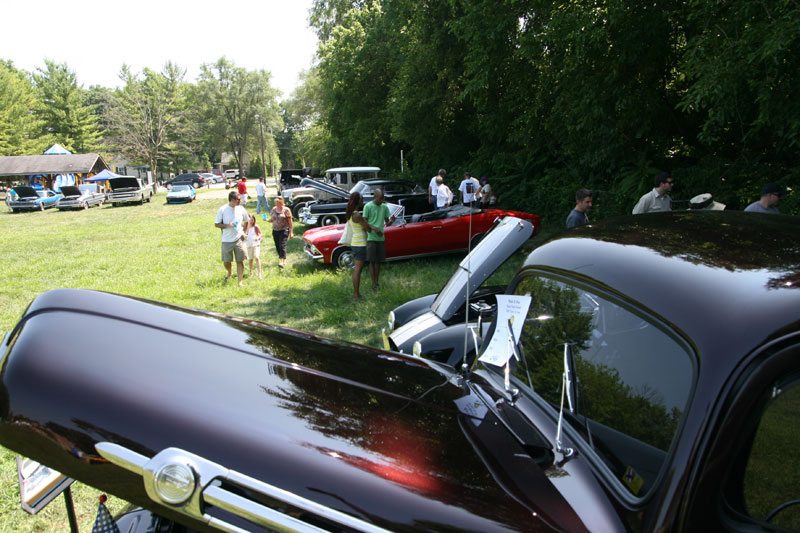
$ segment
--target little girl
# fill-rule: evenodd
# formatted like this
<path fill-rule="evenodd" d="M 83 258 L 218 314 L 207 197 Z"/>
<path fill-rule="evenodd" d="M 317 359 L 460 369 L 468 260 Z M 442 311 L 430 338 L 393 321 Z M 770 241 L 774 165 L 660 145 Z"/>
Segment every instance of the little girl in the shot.
<path fill-rule="evenodd" d="M 254 258 L 256 262 L 258 271 L 258 279 L 262 280 L 262 268 L 260 258 L 260 246 L 262 238 L 262 233 L 256 222 L 255 215 L 249 214 L 246 228 L 247 242 L 246 244 L 249 261 L 249 267 L 250 276 L 252 276 Z"/>

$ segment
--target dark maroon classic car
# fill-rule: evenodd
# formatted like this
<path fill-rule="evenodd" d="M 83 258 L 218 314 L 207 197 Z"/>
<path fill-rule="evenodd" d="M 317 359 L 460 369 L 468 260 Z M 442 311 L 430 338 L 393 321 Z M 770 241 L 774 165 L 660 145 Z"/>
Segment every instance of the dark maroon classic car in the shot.
<path fill-rule="evenodd" d="M 768 531 L 799 527 L 800 508 L 797 504 L 800 390 L 800 224 L 792 217 L 743 213 L 707 212 L 640 215 L 583 226 L 563 233 L 532 251 L 505 294 L 530 305 L 518 308 L 520 334 L 502 335 L 495 316 L 477 359 L 452 365 L 329 339 L 253 321 L 105 293 L 65 289 L 38 296 L 0 346 L 0 444 L 77 479 L 149 509 L 136 512 L 149 518 L 135 523 L 131 514 L 119 518 L 126 531 L 165 531 L 174 526 L 206 531 Z M 509 348 L 505 363 L 484 361 L 494 340 Z"/>
<path fill-rule="evenodd" d="M 393 225 L 385 227 L 385 237 L 386 259 L 389 261 L 464 251 L 475 246 L 493 226 L 496 220 L 503 217 L 511 216 L 530 221 L 537 230 L 540 226 L 539 215 L 498 209 L 483 209 L 459 205 L 426 213 L 407 215 L 403 206 L 386 203 L 395 219 Z M 339 225 L 314 228 L 306 231 L 303 236 L 305 243 L 304 251 L 308 257 L 341 267 L 350 268 L 353 264 L 353 255 L 350 247 L 339 243 L 345 228 L 344 223 Z"/>

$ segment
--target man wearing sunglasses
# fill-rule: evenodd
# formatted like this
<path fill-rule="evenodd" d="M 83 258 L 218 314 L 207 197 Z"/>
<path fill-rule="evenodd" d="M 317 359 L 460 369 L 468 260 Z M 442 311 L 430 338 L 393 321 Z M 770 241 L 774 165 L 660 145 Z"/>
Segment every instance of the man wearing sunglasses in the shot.
<path fill-rule="evenodd" d="M 662 172 L 655 176 L 654 181 L 654 189 L 642 196 L 633 209 L 632 214 L 638 214 L 654 212 L 671 211 L 671 200 L 669 193 L 672 189 L 674 184 L 674 180 L 669 172 Z"/>

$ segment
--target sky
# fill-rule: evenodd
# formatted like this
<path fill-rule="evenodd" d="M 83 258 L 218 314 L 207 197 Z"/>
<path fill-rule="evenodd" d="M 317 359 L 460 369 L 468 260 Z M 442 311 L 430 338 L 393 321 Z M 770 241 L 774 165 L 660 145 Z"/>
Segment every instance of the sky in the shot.
<path fill-rule="evenodd" d="M 159 72 L 169 59 L 186 70 L 186 81 L 195 82 L 202 63 L 213 63 L 222 56 L 249 70 L 265 69 L 272 73 L 272 85 L 288 97 L 298 84 L 298 74 L 311 66 L 317 47 L 317 38 L 308 25 L 308 11 L 312 0 L 159 0 L 138 0 L 134 2 L 122 2 L 118 0 L 78 0 L 57 2 L 50 0 L 0 0 L 3 23 L 0 35 L 0 59 L 13 61 L 16 67 L 31 72 L 44 67 L 44 59 L 67 64 L 85 89 L 94 84 L 112 88 L 120 86 L 119 73 L 123 63 L 128 64 L 133 72 L 140 73 L 145 67 Z"/>

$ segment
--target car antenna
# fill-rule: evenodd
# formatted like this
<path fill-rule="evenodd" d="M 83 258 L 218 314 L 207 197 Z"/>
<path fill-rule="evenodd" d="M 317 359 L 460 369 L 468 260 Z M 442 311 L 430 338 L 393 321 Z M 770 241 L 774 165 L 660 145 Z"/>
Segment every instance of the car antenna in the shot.
<path fill-rule="evenodd" d="M 466 269 L 467 281 L 465 291 L 465 320 L 464 343 L 462 367 L 462 372 L 466 377 L 469 372 L 469 365 L 467 359 L 467 355 L 468 337 L 471 330 L 469 320 L 470 298 L 470 292 L 471 262 L 470 257 L 472 241 L 472 223 L 473 213 L 470 203 L 468 218 L 469 216 L 468 233 L 468 249 Z M 475 344 L 476 356 L 478 348 L 474 330 L 473 332 L 473 340 Z"/>

